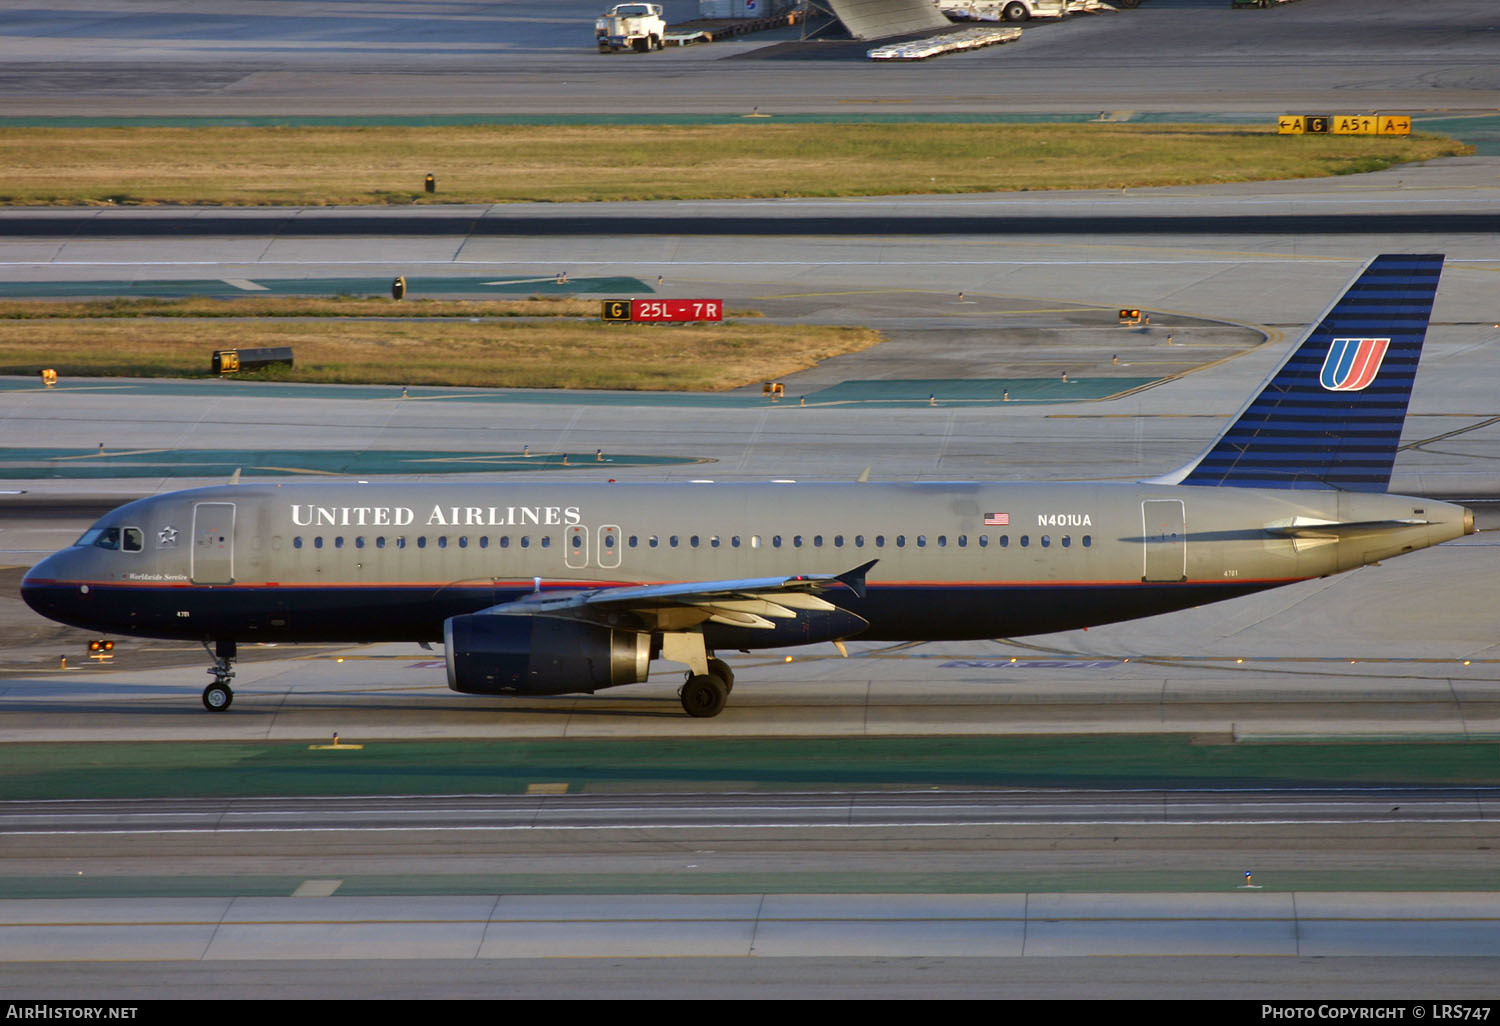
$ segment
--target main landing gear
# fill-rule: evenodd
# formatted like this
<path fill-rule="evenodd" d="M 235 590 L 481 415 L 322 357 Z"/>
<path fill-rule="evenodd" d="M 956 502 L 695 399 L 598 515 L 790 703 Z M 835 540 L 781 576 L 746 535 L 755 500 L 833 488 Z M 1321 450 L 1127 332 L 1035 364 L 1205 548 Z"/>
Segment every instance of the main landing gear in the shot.
<path fill-rule="evenodd" d="M 679 694 L 683 709 L 691 716 L 701 718 L 713 717 L 721 712 L 732 689 L 734 680 L 733 670 L 725 663 L 717 658 L 708 658 L 707 663 L 707 673 L 695 674 L 690 672 Z"/>
<path fill-rule="evenodd" d="M 202 700 L 206 709 L 213 712 L 222 712 L 229 708 L 233 700 L 233 692 L 229 683 L 235 675 L 232 663 L 237 654 L 236 642 L 232 640 L 219 640 L 214 643 L 213 649 L 209 649 L 209 643 L 205 640 L 203 644 L 214 658 L 214 665 L 205 672 L 214 676 L 214 682 L 207 686 L 202 695 Z"/>

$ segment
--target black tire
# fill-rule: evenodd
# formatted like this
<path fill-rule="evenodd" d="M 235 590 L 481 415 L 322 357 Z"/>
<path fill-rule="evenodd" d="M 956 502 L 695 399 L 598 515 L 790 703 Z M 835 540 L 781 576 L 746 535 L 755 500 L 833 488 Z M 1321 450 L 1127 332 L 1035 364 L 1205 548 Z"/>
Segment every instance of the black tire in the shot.
<path fill-rule="evenodd" d="M 651 39 L 651 49 L 658 51 L 663 50 L 663 42 L 662 38 L 653 36 Z"/>
<path fill-rule="evenodd" d="M 728 692 L 724 683 L 720 678 L 710 675 L 698 675 L 688 679 L 681 690 L 681 702 L 685 712 L 696 718 L 708 718 L 716 716 L 723 710 Z"/>
<path fill-rule="evenodd" d="M 1010 2 L 1004 7 L 1002 13 L 1002 20 L 1008 22 L 1021 22 L 1029 19 L 1029 12 L 1024 4 L 1017 2 Z"/>
<path fill-rule="evenodd" d="M 708 670 L 710 674 L 719 678 L 725 685 L 726 693 L 732 692 L 735 678 L 731 667 L 722 660 L 715 658 L 709 658 L 707 662 Z"/>
<path fill-rule="evenodd" d="M 633 49 L 638 53 L 647 53 L 650 47 L 650 42 L 649 38 L 638 38 L 633 41 Z"/>
<path fill-rule="evenodd" d="M 229 685 L 219 682 L 214 682 L 207 686 L 202 695 L 202 701 L 205 708 L 212 712 L 223 712 L 229 708 L 233 700 L 233 693 Z"/>

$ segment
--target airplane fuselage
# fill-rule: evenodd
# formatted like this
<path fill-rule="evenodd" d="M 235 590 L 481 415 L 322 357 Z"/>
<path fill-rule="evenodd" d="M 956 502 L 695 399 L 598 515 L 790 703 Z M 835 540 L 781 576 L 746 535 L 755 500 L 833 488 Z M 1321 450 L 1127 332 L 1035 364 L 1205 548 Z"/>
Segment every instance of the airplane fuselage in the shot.
<path fill-rule="evenodd" d="M 34 567 L 22 586 L 28 602 L 49 617 L 97 631 L 162 638 L 295 642 L 437 641 L 445 620 L 535 593 L 675 582 L 839 573 L 875 559 L 864 597 L 836 588 L 826 598 L 869 624 L 835 634 L 871 640 L 969 639 L 1051 632 L 1161 613 L 1346 570 L 1459 537 L 1468 529 L 1463 507 L 1426 499 L 1329 490 L 1272 490 L 1108 483 L 698 484 L 599 484 L 518 482 L 495 484 L 257 484 L 196 489 L 137 501 L 110 513 L 76 544 Z M 703 629 L 710 648 L 762 648 L 829 639 L 773 630 L 709 623 Z M 1316 536 L 1319 522 L 1347 525 L 1335 535 Z"/>

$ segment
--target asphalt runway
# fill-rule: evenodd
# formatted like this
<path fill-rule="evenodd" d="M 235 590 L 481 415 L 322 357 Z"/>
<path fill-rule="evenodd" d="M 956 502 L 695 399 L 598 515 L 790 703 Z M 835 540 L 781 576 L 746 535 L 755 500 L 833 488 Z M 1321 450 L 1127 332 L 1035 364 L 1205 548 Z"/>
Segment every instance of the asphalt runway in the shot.
<path fill-rule="evenodd" d="M 786 47 L 796 29 L 650 54 L 598 55 L 591 26 L 602 5 L 574 0 L 533 3 L 312 3 L 291 7 L 226 0 L 192 5 L 108 1 L 37 6 L 8 2 L 0 31 L 0 92 L 10 116 L 297 115 L 579 114 L 808 112 L 882 115 L 918 112 L 1170 112 L 1271 114 L 1308 110 L 1493 112 L 1500 83 L 1494 8 L 1483 0 L 1314 0 L 1267 11 L 1233 11 L 1221 0 L 1149 0 L 1136 10 L 1026 26 L 1019 42 L 901 67 L 877 66 L 863 57 L 865 47 L 833 43 Z M 692 0 L 668 0 L 668 24 L 697 16 Z"/>
<path fill-rule="evenodd" d="M 1277 347 L 1322 310 L 1365 258 L 1382 251 L 1445 252 L 1448 260 L 1394 486 L 1419 493 L 1482 498 L 1498 494 L 1496 165 L 1484 156 L 1327 181 L 1052 195 L 393 211 L 3 211 L 0 267 L 9 285 L 44 290 L 112 282 L 472 278 L 616 275 L 756 306 L 780 321 L 875 324 L 891 342 L 787 379 L 792 397 L 865 381 L 1150 377 L 1163 382 L 1119 399 L 1040 404 L 876 399 L 870 386 L 838 401 L 767 405 L 754 387 L 730 396 L 335 396 L 315 388 L 267 397 L 204 381 L 171 394 L 94 381 L 46 394 L 30 380 L 0 380 L 0 448 L 266 450 L 631 452 L 712 460 L 707 464 L 570 469 L 577 478 L 634 480 L 907 479 L 1131 478 L 1167 471 L 1195 455 L 1270 369 Z M 896 996 L 1493 997 L 1498 971 L 1492 810 L 1474 797 L 1408 824 L 1372 801 L 1330 800 L 1285 823 L 1297 799 L 1280 792 L 1255 811 L 1209 802 L 1203 822 L 1166 822 L 1171 799 L 1154 795 L 1147 824 L 1136 800 L 1100 797 L 1105 823 L 1005 814 L 949 826 L 926 801 L 898 825 L 843 823 L 754 828 L 746 811 L 691 807 L 681 830 L 648 819 L 475 831 L 439 814 L 430 829 L 334 829 L 304 809 L 269 832 L 219 830 L 251 810 L 189 810 L 206 828 L 123 834 L 36 808 L 46 833 L 0 837 L 5 989 L 37 997 Z M 738 661 L 740 687 L 721 718 L 690 722 L 677 708 L 672 674 L 613 693 L 544 701 L 473 700 L 446 692 L 438 654 L 394 647 L 250 651 L 230 715 L 211 717 L 197 705 L 204 660 L 189 648 L 127 642 L 113 666 L 78 665 L 80 636 L 37 621 L 8 588 L 0 598 L 0 726 L 5 741 L 179 740 L 391 737 L 553 738 L 1167 731 L 1231 740 L 1292 736 L 1491 738 L 1500 733 L 1492 539 L 1486 533 L 1375 568 L 1154 620 L 1013 643 L 832 650 Z M 1140 10 L 1028 29 L 1022 43 L 914 67 L 870 67 L 848 48 L 762 52 L 763 39 L 647 55 L 597 56 L 587 36 L 594 4 L 310 5 L 84 3 L 0 10 L 0 90 L 11 116 L 375 114 L 765 112 L 1169 112 L 1258 117 L 1317 108 L 1493 113 L 1500 103 L 1494 5 L 1460 0 L 1307 0 L 1273 12 L 1150 0 Z M 118 478 L 7 478 L 0 542 L 6 578 L 75 536 L 102 503 L 208 480 L 165 470 Z M 1110 319 L 1120 305 L 1149 308 L 1152 324 L 1125 330 Z M 1129 894 L 1096 884 L 1109 872 L 1136 874 Z"/>

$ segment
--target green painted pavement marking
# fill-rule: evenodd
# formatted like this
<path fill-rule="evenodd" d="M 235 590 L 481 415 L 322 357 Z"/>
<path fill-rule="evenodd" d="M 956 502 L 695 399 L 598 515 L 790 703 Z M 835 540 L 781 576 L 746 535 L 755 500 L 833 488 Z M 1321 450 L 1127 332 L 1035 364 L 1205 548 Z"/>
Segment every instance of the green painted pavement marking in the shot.
<path fill-rule="evenodd" d="M 579 452 L 535 452 L 528 456 L 516 451 L 489 454 L 470 452 L 351 450 L 250 450 L 126 449 L 102 452 L 76 449 L 0 448 L 0 479 L 74 479 L 152 477 L 227 477 L 237 469 L 248 473 L 273 476 L 450 474 L 556 470 L 591 467 L 660 466 L 709 462 L 700 458 L 613 453 Z"/>
<path fill-rule="evenodd" d="M 789 410 L 818 407 L 895 408 L 927 403 L 929 395 L 936 394 L 939 407 L 946 402 L 973 405 L 1001 405 L 1008 388 L 1011 402 L 1063 403 L 1108 398 L 1164 379 L 1153 378 L 1099 378 L 1063 383 L 1053 379 L 934 379 L 845 382 L 802 397 L 792 392 L 773 404 L 757 390 L 713 393 L 566 390 L 406 388 L 390 385 L 341 385 L 268 382 L 243 378 L 191 380 L 66 378 L 47 394 L 108 391 L 121 394 L 219 401 L 230 399 L 303 399 L 360 401 L 503 403 L 580 406 L 585 405 L 732 409 L 765 408 Z M 45 391 L 35 378 L 0 377 L 0 393 Z"/>
<path fill-rule="evenodd" d="M 647 873 L 594 870 L 589 873 L 495 873 L 344 876 L 335 894 L 345 897 L 524 894 L 785 894 L 806 893 L 958 894 L 1088 893 L 1207 893 L 1242 890 L 1242 873 L 1233 869 L 1110 870 L 915 872 L 844 871 L 716 872 L 700 868 L 714 858 L 704 855 L 693 873 Z M 291 896 L 307 878 L 301 875 L 75 876 L 8 876 L 0 879 L 0 899 L 47 899 L 129 897 L 240 897 Z M 1254 873 L 1258 888 L 1272 892 L 1480 892 L 1500 890 L 1500 870 L 1456 870 L 1446 866 L 1437 872 L 1401 869 L 1314 870 L 1273 868 Z"/>
<path fill-rule="evenodd" d="M 85 296 L 117 296 L 146 297 L 278 295 L 299 296 L 389 296 L 392 284 L 390 277 L 307 278 L 293 279 L 242 277 L 233 279 L 113 280 L 24 282 L 0 282 L 0 296 L 50 298 Z M 407 277 L 407 298 L 454 294 L 473 295 L 551 295 L 598 294 L 622 295 L 655 294 L 655 290 L 639 279 L 625 276 L 572 278 L 560 283 L 554 275 L 537 276 L 520 273 L 504 273 L 470 277 Z"/>
<path fill-rule="evenodd" d="M 1159 378 L 1101 378 L 1069 379 L 1066 383 L 1060 378 L 851 380 L 806 395 L 808 405 L 893 405 L 962 403 L 987 405 L 1008 402 L 1045 402 L 1052 403 L 1109 398 L 1163 380 Z"/>
<path fill-rule="evenodd" d="M 1093 735 L 900 738 L 653 738 L 636 741 L 590 740 L 378 741 L 346 736 L 365 748 L 332 756 L 308 749 L 307 742 L 34 743 L 0 746 L 0 799 L 226 796 L 521 794 L 536 781 L 568 782 L 570 793 L 684 792 L 977 787 L 1066 787 L 1119 788 L 1497 785 L 1500 759 L 1494 742 L 1413 742 L 1201 743 L 1180 735 Z M 469 703 L 480 717 L 505 704 Z"/>

